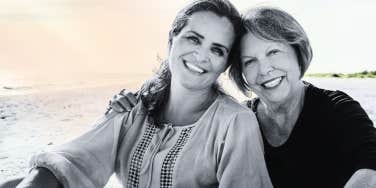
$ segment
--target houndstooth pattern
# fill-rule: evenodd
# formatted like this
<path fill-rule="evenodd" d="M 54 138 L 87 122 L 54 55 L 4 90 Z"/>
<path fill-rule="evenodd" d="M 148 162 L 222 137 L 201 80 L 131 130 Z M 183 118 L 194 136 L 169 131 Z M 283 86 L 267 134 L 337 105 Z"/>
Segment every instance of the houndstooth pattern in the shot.
<path fill-rule="evenodd" d="M 178 140 L 168 153 L 165 158 L 162 164 L 160 182 L 160 188 L 171 188 L 172 186 L 172 178 L 174 165 L 179 153 L 188 140 L 190 134 L 192 129 L 192 127 L 190 127 L 183 130 L 182 131 L 179 136 Z"/>
<path fill-rule="evenodd" d="M 152 125 L 148 125 L 146 129 L 144 134 L 141 140 L 138 144 L 134 153 L 132 157 L 129 171 L 128 178 L 127 186 L 130 188 L 137 188 L 139 185 L 139 181 L 140 171 L 143 159 L 143 157 L 153 137 L 156 132 L 156 127 Z"/>

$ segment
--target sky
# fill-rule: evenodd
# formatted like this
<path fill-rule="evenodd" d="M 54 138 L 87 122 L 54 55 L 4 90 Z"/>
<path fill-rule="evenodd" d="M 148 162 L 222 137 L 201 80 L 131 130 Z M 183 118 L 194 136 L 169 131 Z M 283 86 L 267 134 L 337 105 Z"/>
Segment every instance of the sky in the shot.
<path fill-rule="evenodd" d="M 87 74 L 102 73 L 113 73 L 128 74 L 149 73 L 158 67 L 158 57 L 165 58 L 166 54 L 168 31 L 176 13 L 190 1 L 182 0 L 0 0 L 0 80 L 27 75 L 50 76 L 64 76 L 73 73 Z M 232 0 L 233 4 L 241 11 L 256 5 L 269 5 L 278 7 L 292 14 L 301 24 L 307 33 L 313 48 L 314 57 L 308 72 L 312 73 L 323 72 L 359 72 L 365 70 L 376 70 L 376 63 L 374 59 L 376 40 L 376 1 L 368 0 L 349 1 L 345 0 L 289 0 L 271 1 L 249 0 Z"/>

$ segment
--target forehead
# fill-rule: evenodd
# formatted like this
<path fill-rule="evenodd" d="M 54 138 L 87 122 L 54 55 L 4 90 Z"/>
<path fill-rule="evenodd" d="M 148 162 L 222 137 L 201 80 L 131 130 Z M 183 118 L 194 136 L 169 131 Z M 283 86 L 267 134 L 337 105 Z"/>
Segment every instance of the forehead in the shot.
<path fill-rule="evenodd" d="M 223 16 L 221 17 L 212 12 L 206 11 L 198 12 L 191 15 L 188 21 L 186 26 L 183 28 L 182 33 L 192 30 L 199 33 L 205 37 L 205 39 L 209 39 L 215 42 L 220 43 L 226 45 L 230 45 L 233 41 L 235 37 L 233 25 L 231 23 L 228 18 Z"/>
<path fill-rule="evenodd" d="M 264 52 L 267 49 L 271 47 L 288 48 L 289 45 L 280 42 L 264 39 L 250 32 L 246 33 L 241 39 L 241 53 L 243 54 L 248 53 L 246 54 L 251 54 L 260 52 Z"/>

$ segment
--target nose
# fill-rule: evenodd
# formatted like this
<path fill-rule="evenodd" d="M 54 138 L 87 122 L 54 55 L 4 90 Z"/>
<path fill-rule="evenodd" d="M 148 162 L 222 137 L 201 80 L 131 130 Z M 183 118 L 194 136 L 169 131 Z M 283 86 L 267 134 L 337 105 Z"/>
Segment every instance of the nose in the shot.
<path fill-rule="evenodd" d="M 270 62 L 266 59 L 263 59 L 259 61 L 259 70 L 260 74 L 265 75 L 266 75 L 273 70 L 273 67 L 272 67 Z"/>
<path fill-rule="evenodd" d="M 209 60 L 208 51 L 204 48 L 200 48 L 196 50 L 194 54 L 196 61 L 201 62 L 208 62 Z"/>

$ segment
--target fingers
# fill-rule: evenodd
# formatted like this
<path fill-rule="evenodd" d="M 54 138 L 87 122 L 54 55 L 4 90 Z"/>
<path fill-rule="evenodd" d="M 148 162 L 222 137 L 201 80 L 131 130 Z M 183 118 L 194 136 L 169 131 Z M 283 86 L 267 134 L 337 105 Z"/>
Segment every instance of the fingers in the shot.
<path fill-rule="evenodd" d="M 117 112 L 131 111 L 133 107 L 137 104 L 137 99 L 135 95 L 131 92 L 125 89 L 123 89 L 120 93 L 114 96 L 110 101 L 109 107 L 106 113 L 107 114 L 111 109 Z"/>
<path fill-rule="evenodd" d="M 119 103 L 120 102 L 114 101 L 116 102 L 112 102 L 111 105 L 113 110 L 120 113 L 121 112 L 128 111 L 130 110 L 128 110 Z"/>
<path fill-rule="evenodd" d="M 121 95 L 117 95 L 116 100 L 119 105 L 125 110 L 127 111 L 131 111 L 131 109 L 132 109 L 134 105 L 131 105 L 131 104 L 127 97 Z"/>
<path fill-rule="evenodd" d="M 129 102 L 130 106 L 134 107 L 137 103 L 137 99 L 134 93 L 131 92 L 125 89 L 123 89 L 120 93 L 120 95 L 124 96 Z"/>
<path fill-rule="evenodd" d="M 110 101 L 109 105 L 111 109 L 117 112 L 123 112 L 125 110 L 117 101 L 117 95 L 115 95 Z"/>
<path fill-rule="evenodd" d="M 109 114 L 112 109 L 112 107 L 110 106 L 110 103 L 105 112 L 105 115 Z M 111 103 L 111 102 L 110 102 Z"/>
<path fill-rule="evenodd" d="M 128 101 L 127 97 L 123 96 L 119 94 L 117 96 L 116 94 L 110 102 L 110 107 L 117 112 L 131 111 L 134 105 L 132 106 L 130 102 L 131 101 Z"/>

